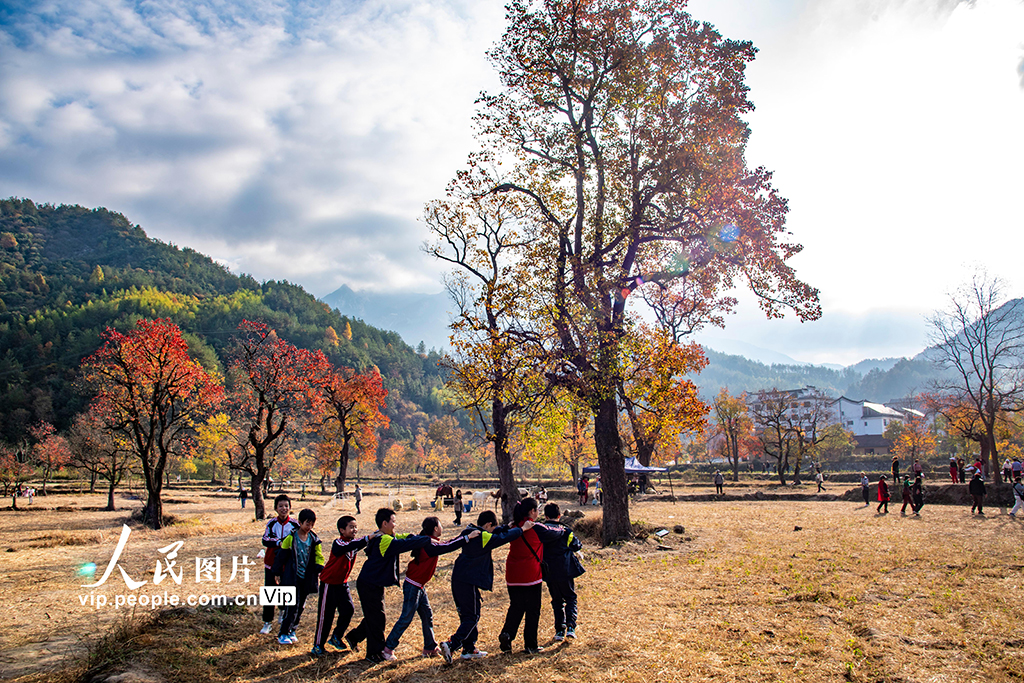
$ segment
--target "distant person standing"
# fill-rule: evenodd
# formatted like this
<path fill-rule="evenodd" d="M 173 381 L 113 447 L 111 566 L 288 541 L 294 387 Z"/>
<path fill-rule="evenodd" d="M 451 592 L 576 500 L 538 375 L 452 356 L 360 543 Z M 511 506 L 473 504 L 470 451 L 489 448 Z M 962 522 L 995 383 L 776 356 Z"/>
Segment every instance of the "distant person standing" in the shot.
<path fill-rule="evenodd" d="M 721 473 L 720 470 L 716 470 L 714 477 L 714 482 L 716 489 L 716 495 L 724 495 L 724 477 Z"/>
<path fill-rule="evenodd" d="M 457 490 L 455 494 L 453 505 L 455 515 L 454 526 L 461 526 L 461 521 L 464 510 L 464 504 L 461 490 Z"/>
<path fill-rule="evenodd" d="M 923 478 L 923 468 L 918 459 L 915 458 L 913 462 L 912 469 L 914 478 Z"/>
<path fill-rule="evenodd" d="M 886 478 L 883 474 L 879 479 L 878 485 L 877 498 L 879 502 L 877 509 L 878 514 L 888 514 L 888 505 L 890 498 Z"/>
<path fill-rule="evenodd" d="M 955 456 L 950 456 L 949 465 L 949 469 L 951 478 L 953 484 L 959 483 L 959 469 L 957 460 Z"/>
<path fill-rule="evenodd" d="M 357 484 L 355 488 L 354 495 L 356 510 L 357 514 L 361 514 L 361 502 L 363 498 L 363 493 L 359 484 Z"/>
<path fill-rule="evenodd" d="M 972 515 L 976 510 L 978 514 L 984 514 L 983 509 L 983 503 L 986 492 L 986 488 L 980 471 L 976 471 L 969 485 L 969 492 L 972 497 Z"/>
<path fill-rule="evenodd" d="M 869 494 L 870 486 L 869 479 L 866 473 L 862 473 L 861 482 L 861 491 L 865 506 L 866 507 L 870 505 Z"/>
<path fill-rule="evenodd" d="M 1011 466 L 1012 477 L 1014 481 L 1015 480 L 1020 477 L 1022 477 L 1022 463 L 1018 457 L 1014 457 Z"/>
<path fill-rule="evenodd" d="M 816 473 L 815 479 L 817 486 L 817 494 L 826 490 L 823 484 L 824 478 L 822 473 L 819 468 Z"/>
<path fill-rule="evenodd" d="M 962 457 L 957 459 L 959 477 L 960 483 L 967 483 L 966 476 L 966 465 L 965 461 Z"/>
<path fill-rule="evenodd" d="M 248 496 L 248 491 L 242 487 L 240 487 L 239 492 L 240 503 L 241 505 L 241 509 L 245 509 Z"/>
<path fill-rule="evenodd" d="M 892 456 L 891 471 L 892 479 L 894 483 L 899 483 L 900 463 L 897 455 Z"/>

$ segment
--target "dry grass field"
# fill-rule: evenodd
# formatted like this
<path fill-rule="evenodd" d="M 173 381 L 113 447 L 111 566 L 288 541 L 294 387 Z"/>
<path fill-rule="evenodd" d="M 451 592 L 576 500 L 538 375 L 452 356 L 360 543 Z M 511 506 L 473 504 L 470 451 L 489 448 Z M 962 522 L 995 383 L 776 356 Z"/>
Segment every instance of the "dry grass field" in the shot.
<path fill-rule="evenodd" d="M 541 622 L 542 655 L 499 655 L 446 667 L 440 659 L 422 660 L 418 621 L 406 633 L 395 664 L 369 666 L 347 651 L 316 660 L 309 658 L 314 597 L 298 631 L 300 644 L 288 647 L 258 633 L 258 608 L 178 610 L 98 609 L 80 603 L 90 592 L 75 569 L 91 561 L 105 569 L 133 500 L 116 513 L 98 512 L 101 496 L 36 498 L 33 511 L 0 511 L 5 535 L 0 550 L 0 679 L 26 681 L 196 682 L 255 681 L 603 681 L 652 683 L 656 681 L 870 681 L 939 682 L 1024 680 L 1024 521 L 995 506 L 978 518 L 962 507 L 926 506 L 921 517 L 881 516 L 857 503 L 801 501 L 638 502 L 631 516 L 657 528 L 684 525 L 683 534 L 669 533 L 660 551 L 654 538 L 604 550 L 590 543 L 583 552 L 587 572 L 578 582 L 580 601 L 579 638 L 554 645 L 550 609 L 545 601 Z M 263 571 L 255 566 L 248 586 L 227 583 L 232 556 L 255 555 L 262 526 L 230 496 L 171 491 L 166 511 L 180 521 L 160 533 L 134 528 L 120 563 L 134 580 L 150 580 L 136 594 L 256 593 Z M 494 653 L 507 599 L 501 583 L 505 550 L 496 551 L 497 590 L 485 596 L 479 646 Z M 428 586 L 439 638 L 449 636 L 457 622 L 448 586 L 452 555 L 442 557 L 437 576 Z M 180 587 L 168 578 L 158 587 L 151 585 L 159 548 L 183 540 L 177 559 L 185 574 Z M 335 538 L 334 520 L 351 505 L 324 509 L 323 497 L 298 504 L 318 511 L 317 530 L 326 541 Z M 222 585 L 195 584 L 194 557 L 222 556 Z M 116 569 L 95 595 L 130 594 Z M 363 530 L 372 527 L 372 513 L 387 497 L 368 496 L 358 520 Z M 399 530 L 415 531 L 425 511 L 399 512 Z M 400 609 L 401 591 L 395 588 L 387 596 L 389 626 Z"/>

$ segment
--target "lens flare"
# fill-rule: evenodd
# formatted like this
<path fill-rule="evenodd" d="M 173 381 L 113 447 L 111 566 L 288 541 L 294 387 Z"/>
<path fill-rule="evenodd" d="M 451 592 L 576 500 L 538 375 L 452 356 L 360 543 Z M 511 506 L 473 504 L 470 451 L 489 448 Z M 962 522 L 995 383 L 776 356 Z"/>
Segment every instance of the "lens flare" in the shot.
<path fill-rule="evenodd" d="M 724 242 L 730 243 L 736 241 L 740 234 L 739 228 L 733 224 L 729 224 L 722 227 L 719 234 L 719 238 Z"/>
<path fill-rule="evenodd" d="M 76 573 L 78 576 L 90 578 L 94 576 L 97 568 L 96 564 L 92 562 L 87 563 L 83 563 L 77 568 Z"/>

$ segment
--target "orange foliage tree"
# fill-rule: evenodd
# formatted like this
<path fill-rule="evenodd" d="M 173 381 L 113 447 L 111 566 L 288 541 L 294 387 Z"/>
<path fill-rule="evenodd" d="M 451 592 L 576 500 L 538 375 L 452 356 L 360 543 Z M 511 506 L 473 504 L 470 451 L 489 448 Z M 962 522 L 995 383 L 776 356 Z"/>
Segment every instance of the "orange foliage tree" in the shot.
<path fill-rule="evenodd" d="M 0 443 L 0 485 L 3 489 L 3 495 L 6 496 L 21 483 L 27 480 L 34 473 L 31 467 L 16 449 Z M 17 499 L 12 497 L 12 508 L 17 509 Z"/>
<path fill-rule="evenodd" d="M 264 519 L 266 514 L 263 493 L 263 486 L 276 457 L 284 448 L 289 436 L 307 426 L 320 398 L 318 387 L 323 384 L 330 371 L 330 365 L 322 352 L 299 349 L 278 337 L 265 323 L 245 320 L 240 324 L 230 352 L 231 407 L 238 429 L 237 446 L 232 449 L 229 467 L 249 473 L 256 518 Z"/>
<path fill-rule="evenodd" d="M 135 328 L 125 335 L 107 327 L 102 348 L 83 362 L 85 385 L 96 394 L 90 408 L 105 431 L 121 436 L 141 465 L 149 497 L 143 512 L 143 523 L 157 530 L 163 526 L 161 494 L 164 471 L 170 456 L 185 453 L 192 433 L 223 400 L 224 392 L 218 381 L 189 356 L 187 343 L 176 325 L 168 320 L 139 320 Z"/>
<path fill-rule="evenodd" d="M 753 431 L 753 422 L 748 414 L 746 395 L 732 396 L 726 387 L 722 387 L 712 406 L 713 421 L 716 433 L 724 437 L 726 448 L 726 454 L 732 468 L 734 481 L 738 481 L 739 463 L 741 452 L 741 446 L 748 441 L 748 437 Z"/>
<path fill-rule="evenodd" d="M 689 373 L 698 372 L 706 366 L 707 361 L 700 346 L 696 344 L 680 345 L 669 333 L 637 324 L 624 338 L 622 346 L 624 366 L 620 373 L 619 395 L 629 421 L 633 450 L 641 464 L 650 466 L 655 451 L 675 448 L 682 433 L 702 433 L 708 408 L 700 399 L 697 386 L 685 376 Z"/>
<path fill-rule="evenodd" d="M 622 445 L 618 425 L 618 392 L 622 377 L 623 344 L 634 309 L 626 301 L 648 299 L 660 305 L 659 325 L 671 332 L 716 320 L 713 312 L 732 305 L 730 298 L 716 296 L 745 280 L 768 315 L 775 316 L 792 307 L 803 320 L 820 316 L 816 291 L 798 280 L 786 261 L 801 249 L 785 239 L 786 202 L 772 188 L 768 171 L 748 169 L 743 156 L 749 131 L 741 117 L 751 110 L 743 73 L 755 50 L 749 43 L 726 40 L 710 26 L 691 19 L 677 0 L 547 0 L 541 4 L 514 0 L 507 6 L 508 27 L 491 55 L 504 88 L 500 94 L 481 97 L 480 141 L 493 158 L 515 161 L 513 169 L 494 183 L 491 191 L 521 197 L 529 207 L 527 248 L 519 262 L 530 274 L 536 321 L 550 333 L 550 381 L 571 391 L 594 413 L 595 439 L 604 490 L 603 539 L 608 543 L 631 536 Z"/>
<path fill-rule="evenodd" d="M 389 427 L 390 420 L 383 412 L 387 395 L 378 369 L 374 367 L 370 372 L 359 373 L 349 368 L 340 368 L 329 373 L 320 384 L 319 409 L 317 424 L 323 440 L 320 447 L 321 452 L 333 451 L 338 465 L 338 472 L 335 482 L 336 493 L 342 492 L 345 484 L 351 447 L 358 448 L 367 460 L 376 459 L 379 430 Z"/>

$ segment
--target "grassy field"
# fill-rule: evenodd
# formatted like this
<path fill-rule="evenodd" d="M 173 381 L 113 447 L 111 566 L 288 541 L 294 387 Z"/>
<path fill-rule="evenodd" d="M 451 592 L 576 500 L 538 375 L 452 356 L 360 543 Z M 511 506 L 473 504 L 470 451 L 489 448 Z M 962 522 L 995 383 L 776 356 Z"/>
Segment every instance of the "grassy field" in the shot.
<path fill-rule="evenodd" d="M 405 634 L 397 663 L 370 667 L 350 653 L 333 653 L 321 660 L 309 659 L 314 599 L 299 629 L 299 645 L 288 647 L 256 632 L 261 623 L 257 608 L 151 610 L 83 607 L 81 596 L 130 594 L 116 569 L 103 587 L 89 590 L 75 570 L 91 561 L 105 569 L 133 501 L 119 501 L 119 512 L 100 512 L 101 496 L 39 497 L 31 511 L 0 511 L 0 522 L 6 530 L 0 573 L 0 603 L 6 628 L 0 630 L 0 678 L 27 681 L 109 680 L 118 681 L 453 681 L 793 681 L 1024 681 L 1024 521 L 995 506 L 980 518 L 961 507 L 927 506 L 920 517 L 880 516 L 860 503 L 802 501 L 638 502 L 631 517 L 657 527 L 685 526 L 683 534 L 669 533 L 659 550 L 653 538 L 615 548 L 586 547 L 582 556 L 588 572 L 579 580 L 580 636 L 575 642 L 552 644 L 552 617 L 545 601 L 541 622 L 542 655 L 518 653 L 445 667 L 440 659 L 422 660 L 418 622 Z M 254 567 L 248 585 L 227 582 L 233 556 L 255 556 L 262 526 L 228 494 L 171 491 L 166 511 L 180 521 L 159 533 L 135 528 L 119 563 L 134 580 L 150 580 L 137 594 L 257 593 L 262 567 Z M 445 556 L 429 588 L 438 637 L 447 637 L 458 623 L 448 588 L 452 556 Z M 480 647 L 494 652 L 508 597 L 501 586 L 504 550 L 497 551 L 495 592 L 485 595 Z M 151 585 L 159 549 L 183 540 L 177 561 L 185 573 L 180 587 L 168 578 L 159 587 Z M 334 538 L 334 520 L 350 506 L 324 508 L 326 497 L 295 503 L 318 511 L 317 530 L 326 541 Z M 195 584 L 194 557 L 222 556 L 222 584 Z M 372 527 L 372 512 L 388 498 L 370 495 L 364 502 L 360 528 Z M 399 531 L 416 531 L 425 511 L 399 512 Z M 398 615 L 402 592 L 396 588 L 387 595 L 389 626 Z M 428 500 L 429 490 L 400 495 Z"/>

